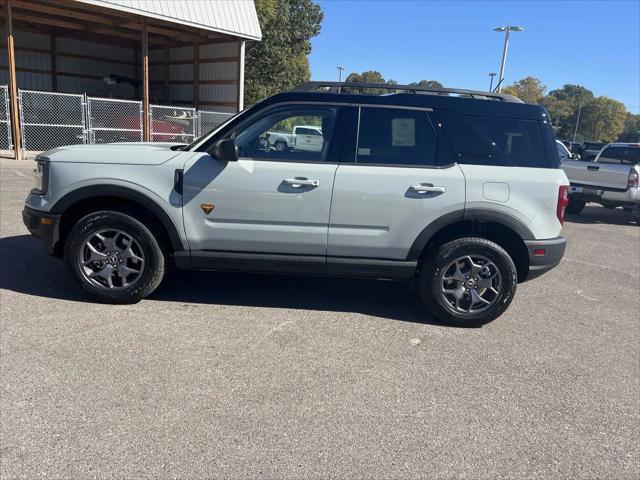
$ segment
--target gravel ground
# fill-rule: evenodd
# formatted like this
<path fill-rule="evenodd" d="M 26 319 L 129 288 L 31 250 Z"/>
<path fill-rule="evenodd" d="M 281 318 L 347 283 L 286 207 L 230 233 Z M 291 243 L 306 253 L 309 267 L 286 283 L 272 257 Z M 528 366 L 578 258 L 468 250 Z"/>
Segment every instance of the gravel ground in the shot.
<path fill-rule="evenodd" d="M 507 314 L 481 329 L 457 329 L 439 325 L 424 313 L 404 283 L 217 273 L 173 273 L 150 298 L 132 306 L 106 306 L 91 302 L 78 290 L 61 262 L 46 255 L 22 225 L 20 211 L 30 185 L 31 162 L 1 161 L 0 210 L 0 421 L 0 472 L 3 478 L 289 478 L 507 478 L 636 479 L 640 477 L 640 227 L 629 213 L 589 206 L 581 216 L 569 218 L 564 231 L 570 243 L 561 266 L 540 278 L 521 286 Z"/>

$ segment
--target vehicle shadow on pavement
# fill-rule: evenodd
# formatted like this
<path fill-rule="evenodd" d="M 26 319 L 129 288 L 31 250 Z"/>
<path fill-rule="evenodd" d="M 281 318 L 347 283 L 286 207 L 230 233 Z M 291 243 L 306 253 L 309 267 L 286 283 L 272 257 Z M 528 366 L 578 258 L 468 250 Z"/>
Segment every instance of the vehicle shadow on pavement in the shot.
<path fill-rule="evenodd" d="M 566 214 L 565 220 L 570 223 L 593 224 L 608 224 L 626 226 L 640 225 L 640 216 L 631 212 L 626 211 L 621 208 L 608 209 L 598 206 L 586 206 L 580 215 Z"/>
<path fill-rule="evenodd" d="M 406 282 L 397 282 L 340 278 L 308 277 L 285 275 L 265 275 L 245 273 L 184 271 L 172 269 L 158 289 L 147 300 L 153 301 L 296 309 L 341 312 L 353 312 L 371 316 L 416 323 L 444 325 L 426 311 Z M 62 261 L 51 257 L 45 253 L 36 239 L 27 235 L 0 238 L 0 288 L 28 295 L 80 302 L 93 302 L 76 284 Z"/>

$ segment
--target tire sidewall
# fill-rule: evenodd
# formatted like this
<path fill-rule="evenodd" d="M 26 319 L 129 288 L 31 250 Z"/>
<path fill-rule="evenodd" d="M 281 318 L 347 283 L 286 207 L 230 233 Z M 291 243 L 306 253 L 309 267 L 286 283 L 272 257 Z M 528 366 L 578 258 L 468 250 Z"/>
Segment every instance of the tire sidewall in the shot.
<path fill-rule="evenodd" d="M 136 219 L 123 213 L 112 211 L 103 211 L 90 214 L 79 220 L 73 228 L 65 244 L 65 261 L 74 277 L 81 287 L 90 294 L 102 301 L 109 303 L 136 303 L 156 288 L 162 278 L 165 268 L 165 258 L 153 234 L 146 226 Z M 86 239 L 97 232 L 106 229 L 118 229 L 132 236 L 138 243 L 143 253 L 145 261 L 143 272 L 138 280 L 132 285 L 123 289 L 112 290 L 102 289 L 91 284 L 80 269 L 78 257 Z"/>
<path fill-rule="evenodd" d="M 439 318 L 458 326 L 480 326 L 493 320 L 499 316 L 507 309 L 514 297 L 517 286 L 517 272 L 514 262 L 503 248 L 493 242 L 480 238 L 463 238 L 444 244 L 433 257 L 427 261 L 421 275 L 420 290 L 423 300 L 429 309 Z M 454 260 L 465 255 L 481 255 L 494 262 L 500 273 L 502 280 L 502 288 L 495 303 L 486 310 L 473 314 L 466 314 L 455 312 L 446 304 L 440 293 L 442 278 L 445 273 L 444 269 Z"/>

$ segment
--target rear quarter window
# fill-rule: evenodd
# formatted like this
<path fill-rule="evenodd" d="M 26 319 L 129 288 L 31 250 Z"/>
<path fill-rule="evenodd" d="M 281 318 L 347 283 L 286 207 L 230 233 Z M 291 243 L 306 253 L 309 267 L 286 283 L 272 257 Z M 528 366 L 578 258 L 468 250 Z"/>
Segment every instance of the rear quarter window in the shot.
<path fill-rule="evenodd" d="M 463 115 L 449 111 L 439 111 L 438 115 L 458 163 L 466 164 L 544 168 L 550 167 L 547 161 L 542 135 L 537 121 L 529 120 Z M 554 152 L 557 157 L 557 151 L 554 147 Z"/>

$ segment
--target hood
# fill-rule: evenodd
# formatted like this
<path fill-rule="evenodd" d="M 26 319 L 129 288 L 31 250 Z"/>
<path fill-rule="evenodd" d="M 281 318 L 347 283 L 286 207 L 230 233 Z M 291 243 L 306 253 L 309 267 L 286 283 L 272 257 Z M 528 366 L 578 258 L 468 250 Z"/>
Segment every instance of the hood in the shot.
<path fill-rule="evenodd" d="M 157 165 L 164 163 L 179 154 L 181 150 L 171 149 L 184 144 L 176 143 L 161 143 L 157 142 L 151 143 L 132 142 L 129 143 L 93 144 L 73 145 L 60 147 L 41 153 L 38 157 L 47 159 L 52 162 L 81 163 Z"/>

